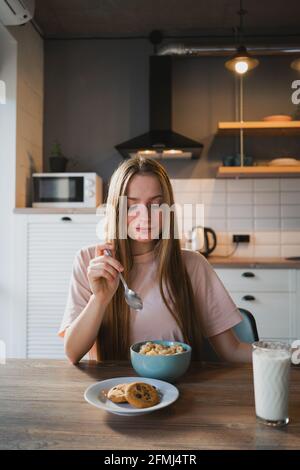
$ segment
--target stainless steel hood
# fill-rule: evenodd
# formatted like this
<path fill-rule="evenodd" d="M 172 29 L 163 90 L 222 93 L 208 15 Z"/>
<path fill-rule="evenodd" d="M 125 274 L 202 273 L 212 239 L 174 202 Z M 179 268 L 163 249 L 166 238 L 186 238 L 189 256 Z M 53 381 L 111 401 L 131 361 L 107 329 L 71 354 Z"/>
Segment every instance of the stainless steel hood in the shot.
<path fill-rule="evenodd" d="M 168 56 L 150 56 L 149 92 L 150 104 L 150 130 L 146 133 L 131 139 L 118 145 L 115 147 L 124 158 L 130 158 L 137 154 L 150 156 L 154 158 L 199 158 L 203 148 L 203 144 L 177 133 L 172 130 L 172 57 Z"/>

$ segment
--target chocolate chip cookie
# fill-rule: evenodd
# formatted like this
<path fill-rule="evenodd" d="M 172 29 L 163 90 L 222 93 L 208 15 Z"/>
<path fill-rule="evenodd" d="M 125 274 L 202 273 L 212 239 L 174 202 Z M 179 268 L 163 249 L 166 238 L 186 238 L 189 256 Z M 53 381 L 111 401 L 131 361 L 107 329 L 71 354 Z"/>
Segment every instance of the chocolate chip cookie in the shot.
<path fill-rule="evenodd" d="M 107 396 L 108 399 L 115 403 L 126 403 L 127 401 L 125 393 L 127 388 L 128 384 L 118 384 L 113 387 L 108 391 Z"/>
<path fill-rule="evenodd" d="M 153 406 L 159 403 L 159 396 L 157 391 L 155 387 L 147 383 L 139 382 L 134 382 L 127 385 L 125 392 L 126 400 L 127 398 L 128 403 L 137 408 L 145 408 Z"/>

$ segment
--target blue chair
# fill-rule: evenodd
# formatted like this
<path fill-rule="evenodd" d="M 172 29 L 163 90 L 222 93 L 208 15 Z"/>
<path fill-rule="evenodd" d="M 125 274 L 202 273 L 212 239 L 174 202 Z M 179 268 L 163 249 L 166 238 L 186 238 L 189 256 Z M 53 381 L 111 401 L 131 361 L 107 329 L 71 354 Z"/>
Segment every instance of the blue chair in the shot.
<path fill-rule="evenodd" d="M 232 329 L 236 334 L 240 341 L 248 343 L 252 343 L 259 340 L 257 329 L 256 322 L 253 315 L 247 310 L 242 308 L 238 308 L 243 318 L 241 322 Z M 204 338 L 203 342 L 202 353 L 202 357 L 204 361 L 213 362 L 219 362 L 220 359 L 216 352 L 215 352 L 208 339 Z"/>

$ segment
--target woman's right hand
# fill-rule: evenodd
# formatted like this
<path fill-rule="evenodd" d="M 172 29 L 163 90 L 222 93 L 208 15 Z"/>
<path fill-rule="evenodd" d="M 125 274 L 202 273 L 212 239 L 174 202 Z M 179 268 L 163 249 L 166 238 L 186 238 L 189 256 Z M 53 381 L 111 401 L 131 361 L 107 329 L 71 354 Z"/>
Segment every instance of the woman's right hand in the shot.
<path fill-rule="evenodd" d="M 87 275 L 91 289 L 94 295 L 107 305 L 111 300 L 116 291 L 119 284 L 119 273 L 124 269 L 120 262 L 114 258 L 115 254 L 112 243 L 107 243 L 96 246 L 95 258 L 91 260 L 87 269 Z M 104 254 L 105 249 L 111 250 L 112 256 Z"/>

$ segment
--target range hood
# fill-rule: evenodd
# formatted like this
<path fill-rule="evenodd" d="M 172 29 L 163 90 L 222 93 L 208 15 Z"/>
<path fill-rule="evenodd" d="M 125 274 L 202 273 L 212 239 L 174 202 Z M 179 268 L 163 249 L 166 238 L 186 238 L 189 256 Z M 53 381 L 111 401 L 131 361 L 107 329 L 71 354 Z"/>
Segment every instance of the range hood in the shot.
<path fill-rule="evenodd" d="M 168 56 L 150 56 L 149 96 L 150 100 L 150 130 L 146 133 L 122 143 L 115 147 L 124 158 L 129 158 L 138 155 L 146 155 L 155 158 L 191 158 L 195 159 L 199 158 L 203 148 L 203 144 L 177 133 L 172 130 L 172 57 Z"/>

